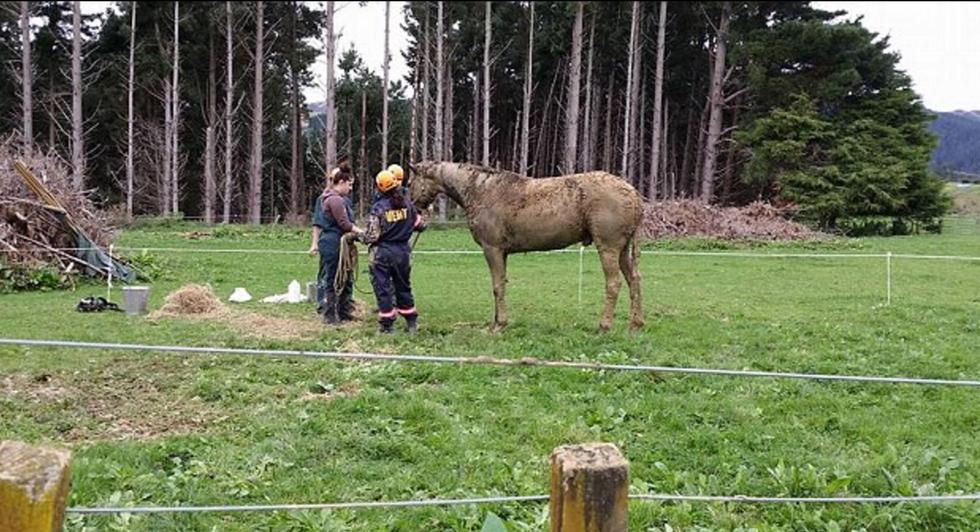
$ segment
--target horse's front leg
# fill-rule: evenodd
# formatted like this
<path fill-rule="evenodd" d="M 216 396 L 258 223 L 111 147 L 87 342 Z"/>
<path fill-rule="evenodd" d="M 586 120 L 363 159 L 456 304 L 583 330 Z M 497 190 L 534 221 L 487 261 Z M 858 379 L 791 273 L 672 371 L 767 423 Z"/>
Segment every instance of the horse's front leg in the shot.
<path fill-rule="evenodd" d="M 495 302 L 494 329 L 498 331 L 506 327 L 508 322 L 505 297 L 507 254 L 498 248 L 484 246 L 484 254 L 490 270 Z"/>

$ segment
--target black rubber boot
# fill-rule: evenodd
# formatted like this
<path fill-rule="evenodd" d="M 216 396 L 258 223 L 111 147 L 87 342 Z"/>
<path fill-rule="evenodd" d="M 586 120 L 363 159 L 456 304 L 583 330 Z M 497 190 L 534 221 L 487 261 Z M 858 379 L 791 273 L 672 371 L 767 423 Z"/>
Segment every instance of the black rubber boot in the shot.
<path fill-rule="evenodd" d="M 337 303 L 336 308 L 338 319 L 341 321 L 352 321 L 355 319 L 353 313 L 353 303 L 350 291 L 345 291 L 340 297 Z"/>
<path fill-rule="evenodd" d="M 379 334 L 394 334 L 394 320 L 383 320 L 379 322 Z"/>
<path fill-rule="evenodd" d="M 327 325 L 334 325 L 339 323 L 338 313 L 337 312 L 336 297 L 332 294 L 327 294 L 324 300 L 322 318 L 322 322 Z"/>
<path fill-rule="evenodd" d="M 417 325 L 418 315 L 412 315 L 410 316 L 406 316 L 406 330 L 409 335 L 413 335 L 417 334 Z"/>

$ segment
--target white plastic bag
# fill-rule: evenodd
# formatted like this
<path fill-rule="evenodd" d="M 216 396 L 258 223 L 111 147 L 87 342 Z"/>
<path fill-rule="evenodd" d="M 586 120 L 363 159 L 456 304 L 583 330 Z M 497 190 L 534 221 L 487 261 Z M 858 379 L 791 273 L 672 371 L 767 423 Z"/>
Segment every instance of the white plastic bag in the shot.
<path fill-rule="evenodd" d="M 228 301 L 238 303 L 250 301 L 252 297 L 245 288 L 239 287 L 233 291 Z"/>

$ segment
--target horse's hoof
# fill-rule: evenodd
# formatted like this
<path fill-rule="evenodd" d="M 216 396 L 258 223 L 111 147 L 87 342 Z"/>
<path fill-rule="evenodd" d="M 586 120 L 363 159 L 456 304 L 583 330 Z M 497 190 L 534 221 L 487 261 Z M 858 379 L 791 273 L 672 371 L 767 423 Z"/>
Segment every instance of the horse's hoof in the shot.
<path fill-rule="evenodd" d="M 609 332 L 610 328 L 610 324 L 600 324 L 598 328 L 598 333 L 602 334 L 605 333 Z"/>
<path fill-rule="evenodd" d="M 644 328 L 645 324 L 642 320 L 640 321 L 631 321 L 629 328 L 631 332 L 638 332 L 640 331 Z"/>
<path fill-rule="evenodd" d="M 492 332 L 497 333 L 503 332 L 507 327 L 508 324 L 505 322 L 503 323 L 495 323 L 493 327 L 492 328 Z"/>

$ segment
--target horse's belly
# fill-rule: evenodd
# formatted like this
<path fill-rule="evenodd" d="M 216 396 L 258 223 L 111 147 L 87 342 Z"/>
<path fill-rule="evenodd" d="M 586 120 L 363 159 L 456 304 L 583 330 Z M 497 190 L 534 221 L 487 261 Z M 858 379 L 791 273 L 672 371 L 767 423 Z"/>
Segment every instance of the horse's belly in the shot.
<path fill-rule="evenodd" d="M 535 251 L 559 249 L 583 241 L 586 237 L 580 228 L 565 221 L 538 220 L 535 224 L 516 224 L 510 228 L 511 237 L 509 238 L 511 251 Z"/>

